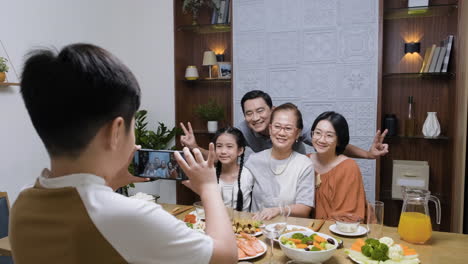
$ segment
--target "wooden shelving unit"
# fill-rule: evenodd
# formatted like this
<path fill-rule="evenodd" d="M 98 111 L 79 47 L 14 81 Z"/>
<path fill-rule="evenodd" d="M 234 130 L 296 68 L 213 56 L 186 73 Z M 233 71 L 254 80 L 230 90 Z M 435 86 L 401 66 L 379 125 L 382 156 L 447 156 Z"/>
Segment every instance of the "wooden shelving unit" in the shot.
<path fill-rule="evenodd" d="M 4 83 L 0 83 L 0 87 L 4 87 L 15 86 L 20 86 L 20 83 L 2 82 Z"/>
<path fill-rule="evenodd" d="M 397 226 L 401 211 L 402 202 L 391 198 L 393 160 L 411 160 L 428 161 L 430 168 L 429 190 L 441 200 L 442 210 L 442 220 L 440 226 L 434 225 L 434 230 L 451 231 L 452 208 L 454 200 L 452 183 L 455 178 L 454 163 L 454 151 L 459 139 L 455 135 L 456 123 L 463 121 L 457 119 L 459 114 L 456 109 L 456 98 L 462 88 L 457 82 L 457 62 L 464 59 L 459 56 L 457 43 L 458 37 L 459 19 L 463 14 L 459 12 L 457 0 L 435 0 L 430 2 L 433 6 L 423 9 L 405 8 L 407 1 L 383 0 L 381 53 L 381 91 L 379 95 L 379 112 L 383 121 L 383 115 L 392 113 L 396 115 L 399 129 L 398 134 L 403 134 L 404 129 L 404 120 L 408 110 L 408 96 L 414 96 L 415 132 L 420 134 L 428 112 L 436 112 L 443 135 L 436 138 L 426 138 L 422 136 L 407 137 L 401 136 L 390 137 L 384 140 L 390 145 L 390 153 L 384 157 L 380 159 L 380 178 L 378 178 L 380 198 L 385 204 L 385 224 L 391 226 Z M 419 73 L 423 58 L 425 49 L 433 44 L 439 45 L 449 35 L 455 36 L 448 69 L 449 73 Z M 403 44 L 410 41 L 421 42 L 421 54 L 404 55 Z M 431 205 L 431 216 L 434 220 L 435 214 Z"/>
<path fill-rule="evenodd" d="M 232 79 L 217 79 L 217 66 L 213 66 L 212 72 L 215 79 L 206 79 L 208 76 L 208 67 L 202 65 L 204 51 L 212 51 L 223 54 L 226 62 L 232 62 L 232 28 L 230 24 L 210 24 L 212 11 L 209 7 L 202 7 L 199 13 L 197 25 L 192 25 L 192 19 L 190 14 L 183 14 L 182 9 L 182 5 L 183 1 L 178 0 L 174 0 L 174 48 L 175 56 L 174 60 L 175 82 L 175 92 L 176 124 L 191 122 L 193 128 L 196 135 L 197 143 L 202 147 L 208 147 L 209 142 L 211 142 L 213 134 L 207 132 L 206 122 L 202 120 L 195 114 L 194 110 L 197 105 L 207 103 L 210 99 L 214 99 L 218 104 L 224 106 L 225 114 L 225 120 L 219 122 L 217 126 L 222 127 L 232 124 L 232 118 L 233 114 L 232 105 L 233 100 Z M 199 199 L 192 191 L 177 182 L 177 204 L 190 204 Z M 185 70 L 188 65 L 196 65 L 200 78 L 197 80 L 191 81 L 185 80 Z M 177 142 L 180 149 L 180 142 Z"/>

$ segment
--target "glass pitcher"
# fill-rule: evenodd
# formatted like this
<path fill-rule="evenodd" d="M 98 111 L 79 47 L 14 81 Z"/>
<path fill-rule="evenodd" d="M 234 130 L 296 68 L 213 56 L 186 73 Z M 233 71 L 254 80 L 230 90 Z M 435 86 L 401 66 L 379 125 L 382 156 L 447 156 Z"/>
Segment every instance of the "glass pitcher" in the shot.
<path fill-rule="evenodd" d="M 422 244 L 426 242 L 431 238 L 432 232 L 431 218 L 430 218 L 428 206 L 428 201 L 432 201 L 436 204 L 437 224 L 440 224 L 441 210 L 440 200 L 436 197 L 430 194 L 430 191 L 403 187 L 402 191 L 404 200 L 401 214 L 398 227 L 398 232 L 401 238 L 402 239 L 408 242 L 418 244 Z"/>

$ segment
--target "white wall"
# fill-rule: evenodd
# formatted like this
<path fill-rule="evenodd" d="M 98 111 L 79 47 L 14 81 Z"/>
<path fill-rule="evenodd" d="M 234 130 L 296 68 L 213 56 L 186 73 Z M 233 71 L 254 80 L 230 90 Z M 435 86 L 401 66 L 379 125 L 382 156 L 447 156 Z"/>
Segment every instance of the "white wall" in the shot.
<path fill-rule="evenodd" d="M 136 76 L 142 89 L 142 108 L 149 110 L 149 121 L 153 124 L 160 120 L 170 127 L 174 126 L 175 119 L 174 106 L 173 44 L 173 4 L 171 0 L 141 0 L 137 1 L 125 0 L 76 0 L 16 0 L 12 1 L 0 0 L 2 11 L 0 18 L 2 29 L 0 37 L 18 74 L 20 74 L 24 55 L 27 51 L 36 46 L 54 46 L 59 49 L 64 45 L 76 42 L 89 42 L 100 46 L 109 50 L 127 64 Z M 29 119 L 19 92 L 19 86 L 0 89 L 0 191 L 8 191 L 11 201 L 15 200 L 21 187 L 34 181 L 43 167 L 49 167 L 49 158 Z M 163 202 L 175 202 L 175 186 L 173 181 L 166 181 L 161 186 Z M 149 193 L 160 189 L 158 182 L 144 185 Z M 18 81 L 12 69 L 8 74 L 10 81 Z M 0 47 L 0 56 L 5 56 L 4 50 Z"/>
<path fill-rule="evenodd" d="M 370 0 L 246 0 L 233 2 L 234 76 L 234 116 L 237 124 L 244 118 L 239 106 L 241 98 L 246 92 L 256 89 L 263 90 L 269 93 L 275 106 L 289 101 L 297 105 L 301 111 L 304 119 L 305 127 L 310 129 L 313 122 L 320 113 L 331 110 L 341 113 L 349 123 L 351 139 L 350 143 L 367 150 L 370 146 L 376 130 L 377 111 L 378 67 L 378 1 Z M 363 176 L 367 199 L 374 200 L 375 195 L 375 160 L 357 160 Z"/>

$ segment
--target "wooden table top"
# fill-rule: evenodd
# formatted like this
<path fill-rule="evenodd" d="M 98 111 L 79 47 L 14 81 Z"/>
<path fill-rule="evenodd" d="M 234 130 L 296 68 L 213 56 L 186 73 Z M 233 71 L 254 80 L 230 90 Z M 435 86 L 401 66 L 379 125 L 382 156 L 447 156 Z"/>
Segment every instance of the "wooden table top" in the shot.
<path fill-rule="evenodd" d="M 440 232 L 433 232 L 431 240 L 427 243 L 422 245 L 411 244 L 405 241 L 401 241 L 397 232 L 397 228 L 385 226 L 383 232 L 384 236 L 392 237 L 397 243 L 401 243 L 415 249 L 418 253 L 422 264 L 437 264 L 441 263 L 462 264 L 468 263 L 468 235 L 454 233 Z M 350 238 L 337 235 L 330 232 L 329 227 L 333 222 L 327 221 L 318 232 L 334 236 L 343 240 L 344 244 L 344 248 L 350 248 L 357 237 Z M 344 254 L 344 249 L 339 249 L 325 264 L 346 263 L 355 263 Z M 288 224 L 304 226 L 309 226 L 313 219 L 289 217 Z M 274 254 L 274 258 L 281 263 L 286 263 L 289 259 L 285 256 L 277 243 L 275 243 Z M 265 255 L 249 261 L 255 263 L 267 263 L 269 251 Z M 170 211 L 177 206 L 184 207 L 179 205 L 161 204 L 165 210 Z M 189 210 L 175 216 L 182 220 L 191 210 Z M 262 240 L 268 245 L 265 235 L 258 238 Z M 241 213 L 240 216 L 245 216 L 250 213 Z"/>
<path fill-rule="evenodd" d="M 8 236 L 0 239 L 0 255 L 9 256 L 11 255 L 11 248 Z"/>

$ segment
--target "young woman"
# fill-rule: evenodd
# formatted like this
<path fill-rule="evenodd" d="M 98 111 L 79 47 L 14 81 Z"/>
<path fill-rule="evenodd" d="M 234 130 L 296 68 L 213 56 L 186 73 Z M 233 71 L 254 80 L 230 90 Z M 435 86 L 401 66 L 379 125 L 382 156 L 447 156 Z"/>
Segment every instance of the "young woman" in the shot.
<path fill-rule="evenodd" d="M 317 117 L 312 126 L 312 140 L 313 146 L 316 152 L 308 155 L 314 165 L 315 173 L 315 202 L 316 200 L 315 215 L 316 219 L 338 219 L 348 218 L 351 220 L 358 218 L 364 219 L 365 214 L 366 202 L 365 193 L 361 173 L 359 168 L 355 161 L 342 154 L 349 142 L 349 129 L 346 119 L 341 115 L 332 111 L 323 113 Z"/>
<path fill-rule="evenodd" d="M 238 211 L 250 211 L 251 194 L 253 184 L 253 180 L 251 172 L 243 166 L 244 160 L 244 153 L 246 144 L 242 132 L 236 128 L 229 127 L 227 128 L 223 128 L 217 131 L 214 138 L 216 156 L 218 160 L 216 164 L 216 173 L 218 180 L 218 182 L 224 203 L 226 206 L 234 208 Z"/>
<path fill-rule="evenodd" d="M 272 144 L 272 148 L 251 155 L 245 167 L 250 169 L 254 177 L 255 184 L 252 193 L 252 212 L 260 212 L 253 217 L 257 219 L 270 219 L 278 215 L 281 211 L 279 207 L 268 210 L 264 210 L 265 204 L 274 199 L 280 200 L 285 203 L 290 205 L 290 215 L 298 217 L 308 217 L 314 204 L 314 189 L 313 164 L 307 157 L 293 150 L 293 146 L 301 134 L 303 127 L 302 114 L 293 103 L 286 103 L 275 108 L 272 113 L 269 128 L 270 137 Z"/>

